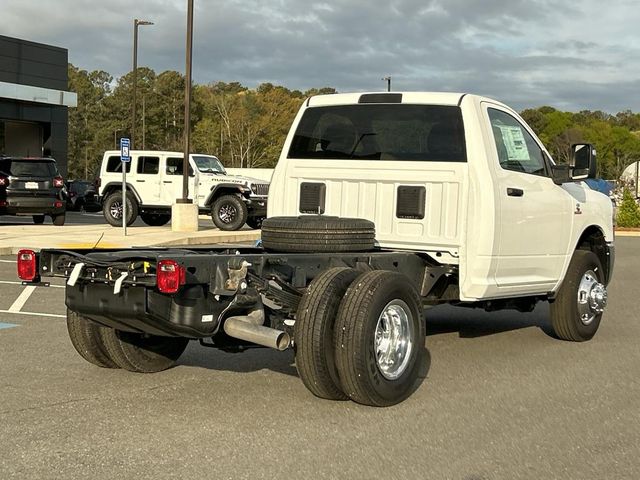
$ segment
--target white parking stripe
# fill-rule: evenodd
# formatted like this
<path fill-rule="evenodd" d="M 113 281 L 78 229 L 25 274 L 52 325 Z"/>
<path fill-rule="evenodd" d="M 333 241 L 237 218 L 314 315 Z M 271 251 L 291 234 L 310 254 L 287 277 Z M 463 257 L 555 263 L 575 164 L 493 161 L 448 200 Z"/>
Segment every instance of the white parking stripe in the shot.
<path fill-rule="evenodd" d="M 16 311 L 4 310 L 0 310 L 0 313 L 19 314 L 19 315 L 40 316 L 47 317 L 62 318 L 66 318 L 66 315 L 53 314 L 39 313 L 30 312 Z"/>
<path fill-rule="evenodd" d="M 27 286 L 21 293 L 19 296 L 9 308 L 9 312 L 19 312 L 27 301 L 36 288 L 35 286 Z"/>
<path fill-rule="evenodd" d="M 4 281 L 0 280 L 0 284 L 22 285 L 23 285 L 22 282 L 10 281 Z M 49 285 L 49 287 L 54 288 L 65 288 L 65 286 L 63 285 Z M 45 287 L 43 288 L 48 288 L 46 287 Z"/>
<path fill-rule="evenodd" d="M 0 263 L 16 263 L 16 260 L 4 260 L 0 259 Z"/>

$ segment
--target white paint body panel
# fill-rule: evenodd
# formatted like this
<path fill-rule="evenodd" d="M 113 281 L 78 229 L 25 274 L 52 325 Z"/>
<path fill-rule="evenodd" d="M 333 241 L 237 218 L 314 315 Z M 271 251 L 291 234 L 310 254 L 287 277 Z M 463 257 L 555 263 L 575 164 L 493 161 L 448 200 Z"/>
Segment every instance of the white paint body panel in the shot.
<path fill-rule="evenodd" d="M 557 186 L 550 178 L 506 170 L 499 165 L 496 148 L 486 110 L 489 106 L 508 112 L 523 124 L 546 153 L 546 149 L 515 111 L 498 102 L 471 94 L 403 92 L 402 104 L 459 105 L 463 116 L 467 154 L 467 163 L 406 161 L 326 160 L 288 158 L 289 149 L 297 126 L 305 110 L 316 106 L 357 104 L 362 93 L 313 96 L 301 108 L 293 123 L 272 178 L 268 206 L 268 216 L 299 216 L 300 186 L 301 182 L 323 182 L 326 186 L 325 215 L 365 218 L 375 222 L 377 243 L 384 248 L 425 252 L 440 263 L 459 265 L 460 298 L 464 301 L 545 294 L 558 289 L 580 236 L 591 225 L 602 230 L 607 242 L 614 241 L 610 200 L 579 182 Z M 426 188 L 425 219 L 400 219 L 395 216 L 396 189 L 400 185 L 420 185 Z M 521 197 L 506 196 L 507 187 L 521 188 L 525 194 Z M 576 214 L 576 204 L 580 204 L 580 214 Z"/>

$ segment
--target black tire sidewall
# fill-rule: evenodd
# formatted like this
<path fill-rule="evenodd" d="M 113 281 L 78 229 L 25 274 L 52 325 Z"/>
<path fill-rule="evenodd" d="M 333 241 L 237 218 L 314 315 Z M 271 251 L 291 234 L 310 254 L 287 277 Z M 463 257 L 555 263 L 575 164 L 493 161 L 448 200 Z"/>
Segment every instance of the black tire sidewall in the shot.
<path fill-rule="evenodd" d="M 120 190 L 109 195 L 103 205 L 103 214 L 108 223 L 113 226 L 122 226 L 122 218 L 116 218 L 111 215 L 110 211 L 111 205 L 117 201 L 122 202 L 123 196 Z M 135 198 L 127 191 L 127 214 L 128 218 L 127 223 L 127 227 L 134 223 L 138 213 L 138 207 Z"/>
<path fill-rule="evenodd" d="M 409 395 L 418 375 L 421 357 L 424 351 L 424 344 L 425 334 L 419 304 L 416 304 L 416 298 L 407 287 L 407 285 L 392 284 L 383 295 L 378 294 L 370 304 L 368 311 L 369 319 L 365 326 L 360 347 L 365 354 L 367 367 L 368 380 L 371 387 L 375 389 L 377 395 L 387 401 L 397 402 Z M 399 299 L 406 303 L 410 310 L 413 332 L 411 357 L 405 371 L 398 379 L 390 380 L 384 377 L 378 368 L 374 346 L 375 331 L 380 314 L 386 305 L 395 299 Z"/>
<path fill-rule="evenodd" d="M 579 285 L 583 275 L 590 270 L 595 273 L 599 282 L 604 284 L 604 272 L 600 261 L 594 252 L 582 250 L 578 250 L 574 254 L 567 271 L 561 290 L 552 307 L 558 323 L 563 322 L 562 328 L 568 332 L 568 336 L 559 332 L 556 324 L 556 335 L 564 339 L 578 341 L 591 340 L 597 331 L 602 317 L 602 313 L 595 316 L 593 320 L 587 326 L 581 321 L 577 305 L 577 294 Z"/>
<path fill-rule="evenodd" d="M 236 195 L 223 195 L 214 201 L 212 208 L 212 219 L 215 225 L 221 230 L 230 231 L 239 230 L 245 223 L 247 219 L 247 208 L 243 201 Z M 236 216 L 232 222 L 225 223 L 220 219 L 219 212 L 224 205 L 230 205 L 234 207 L 236 211 Z"/>

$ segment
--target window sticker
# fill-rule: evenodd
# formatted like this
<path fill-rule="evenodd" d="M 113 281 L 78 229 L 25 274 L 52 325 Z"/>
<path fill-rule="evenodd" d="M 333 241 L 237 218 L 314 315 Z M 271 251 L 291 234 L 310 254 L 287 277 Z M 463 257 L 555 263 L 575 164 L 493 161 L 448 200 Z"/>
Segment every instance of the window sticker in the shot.
<path fill-rule="evenodd" d="M 500 130 L 505 147 L 510 161 L 529 161 L 530 159 L 524 135 L 521 128 L 518 126 L 496 125 Z"/>

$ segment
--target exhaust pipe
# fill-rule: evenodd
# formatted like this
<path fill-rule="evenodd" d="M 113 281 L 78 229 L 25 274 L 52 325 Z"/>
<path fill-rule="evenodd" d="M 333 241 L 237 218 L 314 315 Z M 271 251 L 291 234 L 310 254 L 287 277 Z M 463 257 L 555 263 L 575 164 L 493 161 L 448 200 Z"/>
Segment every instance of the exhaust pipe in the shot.
<path fill-rule="evenodd" d="M 262 310 L 255 310 L 244 316 L 233 316 L 226 319 L 224 325 L 224 330 L 226 334 L 232 337 L 282 351 L 286 350 L 289 346 L 291 341 L 289 334 L 283 331 L 263 326 L 264 318 L 264 314 Z"/>

